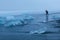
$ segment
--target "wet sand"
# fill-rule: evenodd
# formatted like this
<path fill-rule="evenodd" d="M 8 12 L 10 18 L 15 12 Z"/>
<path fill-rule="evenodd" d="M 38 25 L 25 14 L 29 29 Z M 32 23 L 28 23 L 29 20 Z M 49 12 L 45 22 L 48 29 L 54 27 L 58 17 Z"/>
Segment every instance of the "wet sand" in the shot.
<path fill-rule="evenodd" d="M 34 34 L 22 33 L 0 33 L 0 40 L 60 40 L 60 33 L 54 33 L 42 34 Z"/>

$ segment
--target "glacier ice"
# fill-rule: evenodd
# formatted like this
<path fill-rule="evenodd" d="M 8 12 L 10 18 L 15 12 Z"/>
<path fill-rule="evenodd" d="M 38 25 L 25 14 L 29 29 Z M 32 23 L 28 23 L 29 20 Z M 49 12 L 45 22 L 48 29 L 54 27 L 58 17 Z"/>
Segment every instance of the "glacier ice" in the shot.
<path fill-rule="evenodd" d="M 47 27 L 42 27 L 44 28 L 41 28 L 37 30 L 30 31 L 30 34 L 41 34 L 47 31 Z"/>
<path fill-rule="evenodd" d="M 30 16 L 24 17 L 26 16 L 23 17 L 22 15 L 22 19 L 20 16 L 14 17 L 16 16 L 7 16 L 6 19 L 4 26 L 8 26 L 13 25 L 15 26 L 18 25 L 22 26 L 21 25 L 29 24 L 33 19 L 34 18 Z"/>

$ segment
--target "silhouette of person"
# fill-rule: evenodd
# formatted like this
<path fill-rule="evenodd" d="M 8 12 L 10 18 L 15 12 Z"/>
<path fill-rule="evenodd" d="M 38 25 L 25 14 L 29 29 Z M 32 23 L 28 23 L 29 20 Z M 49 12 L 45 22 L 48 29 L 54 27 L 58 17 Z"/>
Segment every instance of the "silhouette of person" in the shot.
<path fill-rule="evenodd" d="M 45 10 L 46 14 L 46 22 L 48 22 L 48 10 Z"/>
<path fill-rule="evenodd" d="M 46 12 L 46 15 L 48 15 L 48 10 L 44 11 Z"/>

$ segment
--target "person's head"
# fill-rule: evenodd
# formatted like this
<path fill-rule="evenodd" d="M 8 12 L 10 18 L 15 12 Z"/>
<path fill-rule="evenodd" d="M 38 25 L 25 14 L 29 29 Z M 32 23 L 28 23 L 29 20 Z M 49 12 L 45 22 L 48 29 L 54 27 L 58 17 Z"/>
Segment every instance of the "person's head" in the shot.
<path fill-rule="evenodd" d="M 49 10 L 44 10 L 47 11 Z"/>

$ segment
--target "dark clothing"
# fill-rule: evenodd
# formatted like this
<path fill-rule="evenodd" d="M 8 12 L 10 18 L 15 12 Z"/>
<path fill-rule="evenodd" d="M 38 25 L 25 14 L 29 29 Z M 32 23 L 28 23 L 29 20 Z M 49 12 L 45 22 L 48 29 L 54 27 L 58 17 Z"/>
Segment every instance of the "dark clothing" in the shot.
<path fill-rule="evenodd" d="M 45 13 L 46 11 L 46 15 L 48 15 L 48 11 L 46 9 Z"/>
<path fill-rule="evenodd" d="M 45 13 L 46 11 L 46 22 L 48 22 L 48 11 L 46 9 Z"/>

